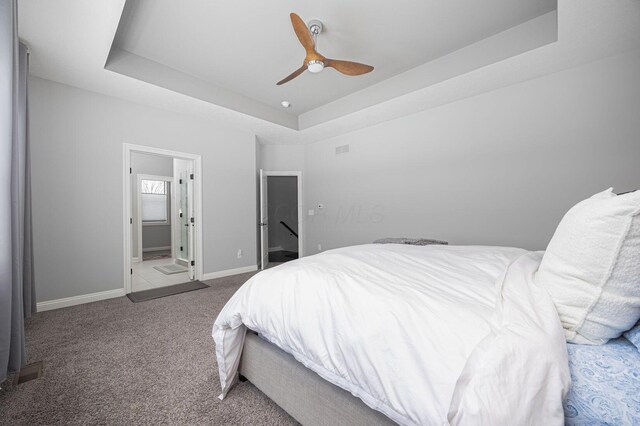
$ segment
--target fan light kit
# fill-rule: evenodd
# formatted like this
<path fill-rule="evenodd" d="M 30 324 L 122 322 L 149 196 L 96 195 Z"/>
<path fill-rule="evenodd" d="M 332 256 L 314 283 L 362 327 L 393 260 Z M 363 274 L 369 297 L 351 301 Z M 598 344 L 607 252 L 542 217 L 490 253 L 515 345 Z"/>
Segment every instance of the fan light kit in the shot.
<path fill-rule="evenodd" d="M 318 73 L 324 69 L 324 64 L 322 61 L 316 60 L 312 60 L 307 63 L 307 70 L 313 73 Z"/>
<path fill-rule="evenodd" d="M 327 67 L 333 68 L 345 75 L 354 76 L 365 74 L 370 72 L 375 68 L 372 66 L 349 61 L 329 59 L 320 54 L 316 51 L 317 37 L 323 32 L 323 26 L 322 22 L 315 20 L 309 21 L 308 27 L 301 18 L 296 13 L 291 13 L 290 16 L 294 31 L 303 47 L 305 48 L 306 54 L 303 65 L 287 77 L 277 83 L 277 85 L 281 85 L 297 77 L 307 70 L 313 73 L 318 73 Z"/>

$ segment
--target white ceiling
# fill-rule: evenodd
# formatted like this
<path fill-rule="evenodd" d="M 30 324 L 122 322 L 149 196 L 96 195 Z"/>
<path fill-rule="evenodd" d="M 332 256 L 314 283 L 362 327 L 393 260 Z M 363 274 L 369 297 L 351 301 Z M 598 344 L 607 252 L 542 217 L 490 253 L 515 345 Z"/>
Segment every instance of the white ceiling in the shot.
<path fill-rule="evenodd" d="M 456 73 L 445 75 L 444 71 L 456 67 L 462 56 L 455 54 L 447 55 L 300 116 L 301 122 L 317 120 L 313 126 L 305 125 L 296 130 L 192 96 L 107 70 L 105 66 L 125 4 L 125 0 L 19 0 L 19 35 L 31 48 L 30 75 L 137 103 L 198 117 L 223 126 L 239 128 L 254 133 L 262 143 L 295 144 L 312 143 L 479 94 L 573 67 L 632 49 L 640 49 L 640 2 L 636 0 L 617 0 L 613 2 L 598 0 L 558 0 L 557 25 L 557 41 L 523 53 L 501 58 L 497 56 L 485 58 L 485 66 L 461 69 Z M 391 82 L 395 94 L 397 87 L 404 86 L 404 92 L 395 96 L 384 91 Z M 406 74 L 422 85 L 417 88 L 408 84 Z M 474 54 L 484 56 L 485 50 L 476 50 Z M 318 119 L 320 109 L 326 117 Z M 473 51 L 473 46 L 461 50 Z M 352 105 L 357 105 L 356 109 L 347 109 Z"/>
<path fill-rule="evenodd" d="M 116 47 L 269 106 L 279 108 L 282 100 L 290 100 L 293 106 L 285 112 L 296 115 L 306 112 L 491 36 L 556 9 L 556 0 L 450 0 L 446 1 L 326 0 L 321 1 L 261 0 L 227 1 L 194 0 L 185 2 L 170 0 L 129 0 L 115 42 Z M 326 27 L 318 41 L 318 50 L 327 57 L 351 60 L 374 65 L 376 70 L 364 76 L 347 77 L 330 68 L 316 75 L 307 72 L 291 82 L 279 87 L 275 83 L 302 65 L 305 54 L 292 29 L 289 16 L 293 10 L 305 20 L 320 19 Z"/>

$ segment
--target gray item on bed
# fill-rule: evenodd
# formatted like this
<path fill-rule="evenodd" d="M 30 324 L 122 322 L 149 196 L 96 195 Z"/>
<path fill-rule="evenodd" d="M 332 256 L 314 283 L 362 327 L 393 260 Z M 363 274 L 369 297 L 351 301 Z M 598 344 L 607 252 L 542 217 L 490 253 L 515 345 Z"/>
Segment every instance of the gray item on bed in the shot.
<path fill-rule="evenodd" d="M 409 238 L 401 237 L 399 238 L 385 238 L 379 239 L 374 241 L 374 244 L 398 244 L 421 245 L 448 245 L 448 242 L 444 241 L 430 239 L 420 238 Z"/>
<path fill-rule="evenodd" d="M 254 332 L 248 331 L 245 340 L 239 368 L 239 372 L 296 420 L 306 426 L 348 425 L 352 426 L 379 425 L 389 426 L 396 424 L 381 413 L 367 406 L 364 402 L 347 391 L 321 378 L 318 374 L 307 368 L 293 357 L 276 346 L 259 337 Z"/>

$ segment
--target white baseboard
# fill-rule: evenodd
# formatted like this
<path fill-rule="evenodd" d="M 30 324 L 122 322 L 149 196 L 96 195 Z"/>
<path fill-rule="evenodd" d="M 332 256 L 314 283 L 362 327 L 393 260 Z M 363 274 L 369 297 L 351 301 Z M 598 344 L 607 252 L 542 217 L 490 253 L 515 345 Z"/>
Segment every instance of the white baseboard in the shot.
<path fill-rule="evenodd" d="M 41 312 L 93 302 L 119 297 L 125 296 L 125 292 L 123 288 L 88 294 L 53 300 L 40 302 L 37 303 L 37 311 Z M 257 265 L 252 265 L 244 267 L 220 271 L 203 274 L 201 278 L 202 281 L 244 273 L 257 271 Z"/>
<path fill-rule="evenodd" d="M 132 262 L 137 263 L 141 262 L 140 261 L 140 258 L 138 257 L 133 257 L 132 260 Z"/>
<path fill-rule="evenodd" d="M 208 273 L 204 273 L 201 279 L 203 281 L 218 278 L 245 273 L 257 271 L 258 269 L 257 265 L 252 265 L 250 266 L 220 271 Z"/>
<path fill-rule="evenodd" d="M 270 247 L 268 248 L 268 252 L 282 251 L 284 250 L 282 246 L 277 246 L 275 247 Z"/>
<path fill-rule="evenodd" d="M 164 246 L 160 247 L 153 247 L 143 248 L 143 253 L 146 252 L 162 251 L 171 249 L 171 246 Z"/>
<path fill-rule="evenodd" d="M 117 289 L 82 295 L 59 299 L 40 302 L 37 303 L 37 311 L 40 312 L 62 308 L 92 302 L 125 296 L 125 292 L 123 288 Z"/>

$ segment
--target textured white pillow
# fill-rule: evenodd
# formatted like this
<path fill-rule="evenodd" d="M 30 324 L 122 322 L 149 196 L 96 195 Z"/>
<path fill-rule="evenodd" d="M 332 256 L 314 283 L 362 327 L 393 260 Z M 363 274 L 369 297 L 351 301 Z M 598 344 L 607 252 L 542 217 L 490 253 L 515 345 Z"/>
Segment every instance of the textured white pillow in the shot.
<path fill-rule="evenodd" d="M 640 317 L 640 190 L 618 196 L 609 189 L 579 203 L 569 210 L 558 226 L 543 257 L 536 279 L 550 294 L 555 304 L 564 327 L 567 341 L 576 343 L 601 344 L 619 336 L 634 325 Z"/>

